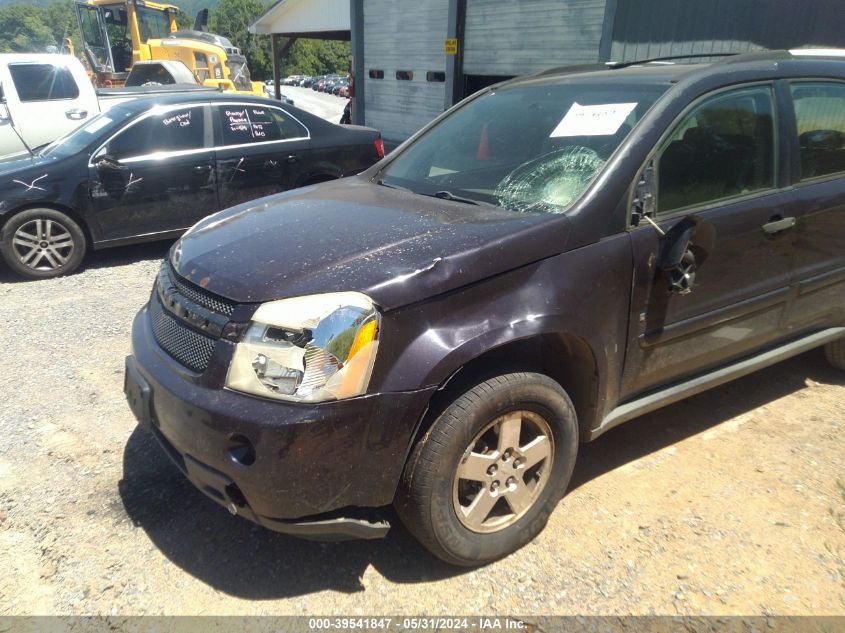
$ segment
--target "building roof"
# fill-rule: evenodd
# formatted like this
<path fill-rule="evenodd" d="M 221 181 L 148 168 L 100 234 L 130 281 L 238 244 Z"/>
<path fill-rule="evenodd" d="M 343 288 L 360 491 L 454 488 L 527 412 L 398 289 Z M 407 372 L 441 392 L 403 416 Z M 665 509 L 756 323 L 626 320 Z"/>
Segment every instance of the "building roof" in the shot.
<path fill-rule="evenodd" d="M 249 32 L 256 34 L 276 34 L 306 38 L 350 40 L 351 26 L 351 17 L 349 0 L 278 0 L 249 26 Z"/>

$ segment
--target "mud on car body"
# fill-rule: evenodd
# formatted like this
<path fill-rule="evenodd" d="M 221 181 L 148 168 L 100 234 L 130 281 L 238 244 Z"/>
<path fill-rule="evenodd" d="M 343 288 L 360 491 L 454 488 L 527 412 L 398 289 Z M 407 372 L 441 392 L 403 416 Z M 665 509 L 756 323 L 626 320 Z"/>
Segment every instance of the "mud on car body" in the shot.
<path fill-rule="evenodd" d="M 133 353 L 127 360 L 126 394 L 137 417 L 193 483 L 231 511 L 280 532 L 323 538 L 383 536 L 389 525 L 371 510 L 393 503 L 406 526 L 434 553 L 452 564 L 479 564 L 512 552 L 540 532 L 568 485 L 579 445 L 631 418 L 822 344 L 834 365 L 845 366 L 845 59 L 811 52 L 743 55 L 710 65 L 652 65 L 555 71 L 494 86 L 455 106 L 378 164 L 354 178 L 273 196 L 218 213 L 197 224 L 175 245 L 132 329 Z"/>

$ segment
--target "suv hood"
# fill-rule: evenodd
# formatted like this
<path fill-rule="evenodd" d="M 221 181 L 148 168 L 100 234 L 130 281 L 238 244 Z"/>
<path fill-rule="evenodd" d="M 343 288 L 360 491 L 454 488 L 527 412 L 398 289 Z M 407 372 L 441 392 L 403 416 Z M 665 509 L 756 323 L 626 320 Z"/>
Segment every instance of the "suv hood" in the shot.
<path fill-rule="evenodd" d="M 429 197 L 373 184 L 359 176 L 264 198 L 217 213 L 200 222 L 175 245 L 173 260 L 179 274 L 199 286 L 237 302 L 261 302 L 295 296 L 338 291 L 358 291 L 367 294 L 384 309 L 394 309 L 564 251 L 570 226 L 564 215 L 522 214 Z"/>

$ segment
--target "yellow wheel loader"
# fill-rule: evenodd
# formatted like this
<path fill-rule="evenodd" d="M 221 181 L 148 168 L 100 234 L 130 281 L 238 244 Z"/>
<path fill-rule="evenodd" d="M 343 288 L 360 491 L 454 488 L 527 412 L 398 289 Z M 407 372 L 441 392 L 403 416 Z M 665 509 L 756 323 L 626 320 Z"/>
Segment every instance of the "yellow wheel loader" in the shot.
<path fill-rule="evenodd" d="M 101 87 L 119 87 L 123 85 L 133 64 L 140 61 L 165 60 L 182 62 L 195 77 L 199 84 L 228 91 L 264 96 L 264 84 L 251 80 L 245 57 L 226 37 L 206 32 L 207 8 L 199 12 L 193 30 L 178 30 L 176 19 L 178 7 L 144 0 L 91 0 L 76 3 L 76 12 L 82 39 L 82 61 L 88 68 L 95 85 Z"/>

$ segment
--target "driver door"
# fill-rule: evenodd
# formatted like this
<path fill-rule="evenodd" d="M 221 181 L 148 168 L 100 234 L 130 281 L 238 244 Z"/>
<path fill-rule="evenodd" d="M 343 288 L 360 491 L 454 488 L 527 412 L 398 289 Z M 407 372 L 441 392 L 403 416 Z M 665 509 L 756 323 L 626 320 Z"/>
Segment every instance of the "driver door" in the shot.
<path fill-rule="evenodd" d="M 789 298 L 795 243 L 789 220 L 793 215 L 794 193 L 777 185 L 777 143 L 773 87 L 769 84 L 759 84 L 720 92 L 704 98 L 682 115 L 669 136 L 662 142 L 650 164 L 654 171 L 656 202 L 655 222 L 665 233 L 690 216 L 703 227 L 688 247 L 685 238 L 680 253 L 688 249 L 695 281 L 687 293 L 683 284 L 671 287 L 669 273 L 660 269 L 672 236 L 665 237 L 645 220 L 631 232 L 635 271 L 626 365 L 621 396 L 629 397 L 718 366 L 747 355 L 785 336 L 784 320 Z M 709 236 L 707 245 L 701 242 L 705 233 Z"/>
<path fill-rule="evenodd" d="M 89 166 L 92 204 L 104 240 L 116 240 L 142 236 L 166 238 L 177 235 L 204 217 L 218 210 L 209 108 L 202 105 L 182 106 L 149 112 L 135 120 L 115 135 L 95 153 Z"/>

